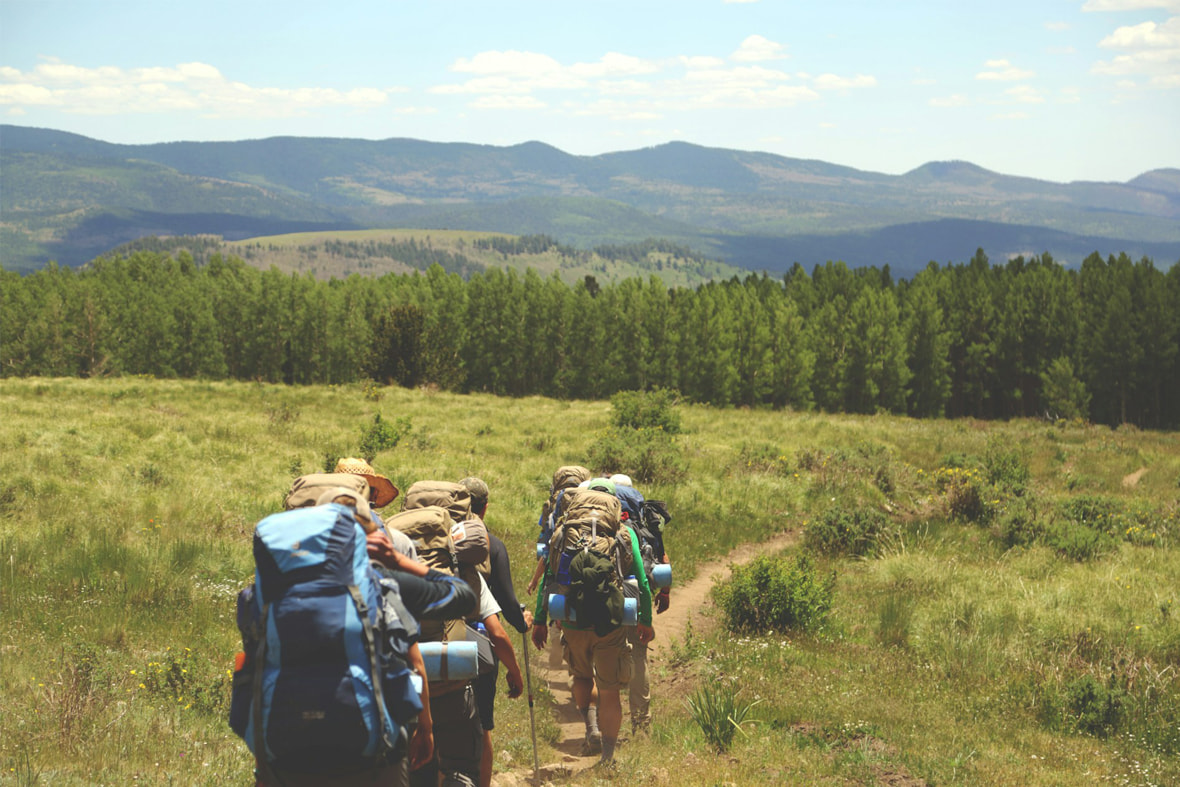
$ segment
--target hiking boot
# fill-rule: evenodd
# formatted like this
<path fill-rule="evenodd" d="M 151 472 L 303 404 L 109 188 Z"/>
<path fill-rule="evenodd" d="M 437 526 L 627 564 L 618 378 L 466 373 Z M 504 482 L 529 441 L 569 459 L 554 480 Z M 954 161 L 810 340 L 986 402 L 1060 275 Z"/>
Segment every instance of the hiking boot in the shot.
<path fill-rule="evenodd" d="M 581 756 L 590 756 L 600 754 L 602 750 L 602 736 L 600 731 L 596 730 L 588 732 L 584 741 L 581 751 Z"/>

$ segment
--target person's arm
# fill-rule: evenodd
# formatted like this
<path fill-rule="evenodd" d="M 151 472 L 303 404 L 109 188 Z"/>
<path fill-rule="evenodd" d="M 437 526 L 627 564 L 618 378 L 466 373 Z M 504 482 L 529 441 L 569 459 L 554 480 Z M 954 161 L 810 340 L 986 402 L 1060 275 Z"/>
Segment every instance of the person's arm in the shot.
<path fill-rule="evenodd" d="M 544 648 L 548 638 L 547 599 L 545 595 L 545 582 L 541 581 L 538 586 L 532 627 L 531 638 L 536 648 L 540 650 Z M 546 558 L 540 558 L 537 573 L 543 578 L 547 573 L 547 562 Z"/>
<path fill-rule="evenodd" d="M 407 659 L 411 668 L 421 679 L 420 697 L 422 709 L 418 716 L 417 726 L 410 742 L 408 755 L 410 770 L 416 770 L 430 761 L 433 757 L 434 744 L 428 685 L 425 665 L 417 643 L 414 643 L 408 651 Z"/>
<path fill-rule="evenodd" d="M 638 536 L 629 528 L 625 528 L 629 537 L 633 563 L 632 568 L 639 586 L 639 604 L 637 625 L 640 642 L 648 642 L 654 639 L 654 631 L 652 627 L 652 596 L 639 547 Z"/>
<path fill-rule="evenodd" d="M 512 644 L 497 615 L 490 615 L 482 620 L 486 630 L 492 649 L 499 661 L 505 665 L 510 698 L 517 698 L 522 694 L 524 684 Z"/>
<path fill-rule="evenodd" d="M 523 633 L 529 630 L 512 585 L 510 560 L 504 542 L 489 532 L 491 571 L 488 583 L 489 589 L 499 605 L 506 621 L 518 632 Z"/>
<path fill-rule="evenodd" d="M 428 568 L 421 563 L 412 563 L 416 568 L 414 572 L 395 570 L 387 572 L 398 584 L 403 602 L 411 614 L 420 619 L 446 620 L 465 616 L 476 608 L 478 597 L 465 581 Z M 419 574 L 417 569 L 422 569 L 423 573 Z"/>

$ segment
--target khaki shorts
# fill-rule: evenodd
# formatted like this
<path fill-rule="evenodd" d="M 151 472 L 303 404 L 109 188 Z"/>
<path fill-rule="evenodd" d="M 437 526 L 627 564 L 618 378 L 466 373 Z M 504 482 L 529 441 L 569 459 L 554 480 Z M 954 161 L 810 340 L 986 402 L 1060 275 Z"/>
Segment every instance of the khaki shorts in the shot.
<path fill-rule="evenodd" d="M 594 679 L 600 690 L 619 690 L 629 684 L 632 672 L 631 644 L 627 642 L 625 629 L 621 626 L 606 636 L 600 637 L 592 630 L 577 630 L 567 627 L 562 628 L 562 647 L 569 674 L 579 679 Z"/>

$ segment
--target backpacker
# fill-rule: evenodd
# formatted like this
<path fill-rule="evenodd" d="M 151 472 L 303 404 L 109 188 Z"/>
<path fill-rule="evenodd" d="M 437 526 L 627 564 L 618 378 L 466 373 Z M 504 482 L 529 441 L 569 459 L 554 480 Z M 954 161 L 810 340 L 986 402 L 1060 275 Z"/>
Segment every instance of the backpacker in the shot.
<path fill-rule="evenodd" d="M 623 523 L 633 530 L 639 541 L 639 551 L 642 558 L 644 571 L 651 585 L 659 584 L 654 577 L 655 567 L 665 562 L 665 552 L 662 527 L 672 520 L 663 501 L 648 500 L 634 487 L 623 484 L 615 484 L 615 492 L 620 501 L 623 514 Z M 638 588 L 633 580 L 625 583 L 624 590 L 627 597 L 638 597 Z"/>
<path fill-rule="evenodd" d="M 490 573 L 490 545 L 486 525 L 471 510 L 471 495 L 466 487 L 457 483 L 438 481 L 420 481 L 414 483 L 406 493 L 403 502 L 403 512 L 434 506 L 445 509 L 451 522 L 450 531 L 452 546 L 458 565 L 451 573 L 465 577 L 478 594 L 478 583 L 467 567 L 472 567 L 487 577 Z"/>
<path fill-rule="evenodd" d="M 576 624 L 581 627 L 592 627 L 600 635 L 605 635 L 624 622 L 623 579 L 632 562 L 629 530 L 620 527 L 620 505 L 617 497 L 609 493 L 586 489 L 567 490 L 564 502 L 564 510 L 551 538 L 549 555 L 557 564 L 551 572 L 550 592 L 564 597 L 564 607 L 573 612 Z"/>
<path fill-rule="evenodd" d="M 433 569 L 449 575 L 462 577 L 478 596 L 480 591 L 479 578 L 473 565 L 460 563 L 452 533 L 457 523 L 452 518 L 452 512 L 459 509 L 435 505 L 420 505 L 426 499 L 441 499 L 433 493 L 426 495 L 415 494 L 416 483 L 406 494 L 406 509 L 387 520 L 387 527 L 401 531 L 413 541 L 420 560 Z M 420 642 L 459 642 L 469 639 L 466 622 L 462 617 L 448 620 L 421 620 Z M 430 680 L 430 694 L 438 696 L 466 685 L 466 680 L 440 680 Z M 475 534 L 468 536 L 464 530 L 465 538 L 477 538 Z"/>
<path fill-rule="evenodd" d="M 414 622 L 400 602 L 396 581 L 380 579 L 369 563 L 365 534 L 351 507 L 333 503 L 272 514 L 259 522 L 254 532 L 255 583 L 238 596 L 238 625 L 243 637 L 244 653 L 234 677 L 229 726 L 244 739 L 266 775 L 287 773 L 346 774 L 384 766 L 406 755 L 408 729 L 422 707 L 406 661 Z"/>
<path fill-rule="evenodd" d="M 581 483 L 591 478 L 591 471 L 586 467 L 574 465 L 559 467 L 553 475 L 548 499 L 543 505 L 538 525 L 541 532 L 539 543 L 548 542 L 556 525 L 556 506 L 558 498 L 564 490 L 575 488 Z"/>

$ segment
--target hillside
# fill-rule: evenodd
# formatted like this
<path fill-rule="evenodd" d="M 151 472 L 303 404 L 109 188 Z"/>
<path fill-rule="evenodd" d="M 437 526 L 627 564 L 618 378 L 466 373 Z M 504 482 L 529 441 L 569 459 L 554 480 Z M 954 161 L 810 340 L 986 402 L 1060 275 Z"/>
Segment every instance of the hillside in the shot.
<path fill-rule="evenodd" d="M 83 264 L 108 239 L 111 247 L 149 234 L 212 234 L 235 240 L 274 233 L 276 221 L 287 231 L 376 228 L 460 229 L 547 235 L 579 247 L 666 237 L 744 268 L 785 268 L 798 261 L 808 267 L 839 258 L 854 266 L 889 263 L 902 273 L 914 272 L 930 261 L 964 260 L 982 245 L 993 259 L 1043 250 L 1072 263 L 1093 251 L 1152 257 L 1165 266 L 1180 258 L 1180 170 L 1155 170 L 1125 183 L 1055 183 L 991 172 L 965 162 L 933 162 L 897 177 L 817 161 L 678 143 L 590 157 L 574 156 L 537 141 L 508 147 L 398 139 L 370 140 L 287 137 L 233 142 L 178 142 L 143 145 L 117 145 L 59 131 L 0 125 L 0 152 L 3 156 L 4 267 L 17 270 L 36 269 L 52 258 L 69 265 Z M 962 233 L 950 245 L 937 240 L 949 218 Z M 905 242 L 894 243 L 884 229 L 905 227 Z"/>

